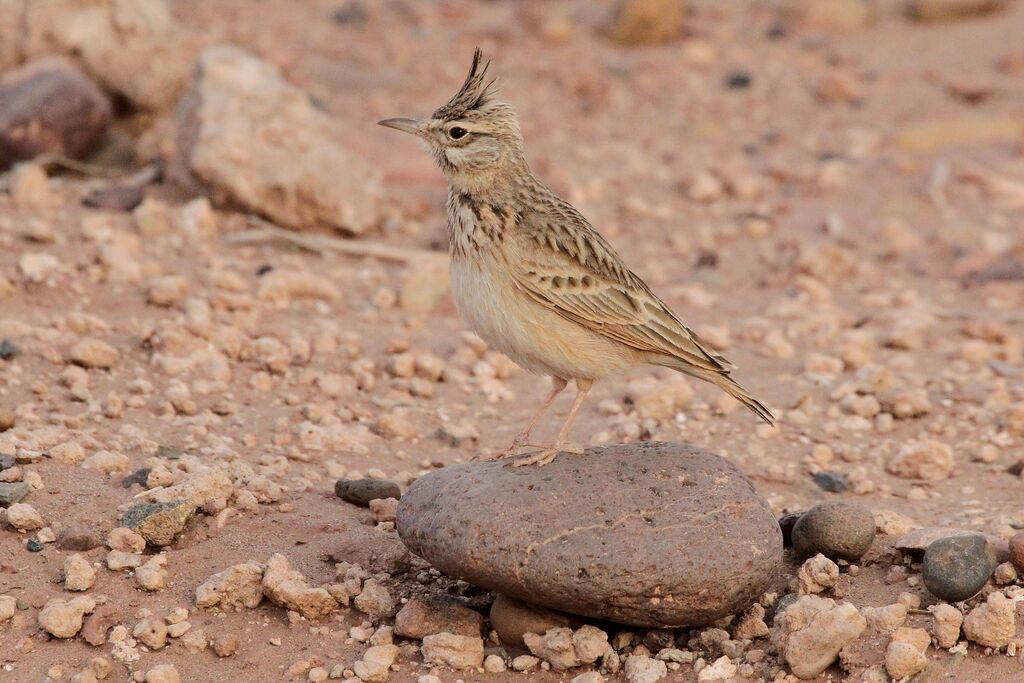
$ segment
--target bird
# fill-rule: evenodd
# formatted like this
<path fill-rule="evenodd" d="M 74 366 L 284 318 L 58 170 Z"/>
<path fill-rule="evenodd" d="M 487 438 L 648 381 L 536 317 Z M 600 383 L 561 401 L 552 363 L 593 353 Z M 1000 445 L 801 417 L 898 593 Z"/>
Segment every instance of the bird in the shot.
<path fill-rule="evenodd" d="M 774 414 L 732 378 L 733 365 L 694 332 L 624 262 L 611 245 L 579 211 L 537 179 L 527 161 L 518 115 L 511 105 L 497 98 L 496 79 L 488 77 L 490 62 L 477 47 L 467 77 L 455 96 L 428 117 L 382 119 L 380 125 L 414 135 L 423 142 L 448 182 L 447 227 L 453 300 L 465 324 L 488 344 L 527 371 L 552 377 L 552 389 L 519 434 L 506 449 L 476 459 L 491 460 L 518 455 L 512 466 L 547 465 L 561 452 L 583 453 L 567 440 L 571 427 L 595 381 L 609 378 L 641 365 L 662 366 L 714 384 L 772 425 Z M 529 455 L 518 452 L 527 445 L 537 423 L 572 380 L 578 391 L 554 442 Z"/>

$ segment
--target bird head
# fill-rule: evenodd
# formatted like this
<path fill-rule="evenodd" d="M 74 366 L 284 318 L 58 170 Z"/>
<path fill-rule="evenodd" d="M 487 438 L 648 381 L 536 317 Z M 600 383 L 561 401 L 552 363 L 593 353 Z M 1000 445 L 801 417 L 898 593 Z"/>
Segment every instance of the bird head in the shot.
<path fill-rule="evenodd" d="M 510 105 L 495 99 L 495 79 L 488 79 L 487 72 L 490 62 L 484 61 L 481 49 L 476 49 L 471 67 L 463 85 L 447 104 L 439 108 L 428 118 L 396 118 L 383 120 L 378 124 L 415 135 L 424 142 L 453 187 L 463 191 L 481 190 L 495 183 L 502 177 L 503 171 L 509 171 L 522 162 L 522 137 L 517 115 Z"/>

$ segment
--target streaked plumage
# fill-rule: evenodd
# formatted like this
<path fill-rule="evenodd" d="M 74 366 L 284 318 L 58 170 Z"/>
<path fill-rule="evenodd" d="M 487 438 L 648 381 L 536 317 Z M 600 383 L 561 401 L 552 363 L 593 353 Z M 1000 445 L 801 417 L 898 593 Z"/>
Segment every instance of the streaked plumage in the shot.
<path fill-rule="evenodd" d="M 553 376 L 556 388 L 506 455 L 525 442 L 535 422 L 569 380 L 576 380 L 580 391 L 554 446 L 518 461 L 514 464 L 547 463 L 553 458 L 592 382 L 645 363 L 668 367 L 715 384 L 770 423 L 774 416 L 729 376 L 733 366 L 693 332 L 622 261 L 611 246 L 578 211 L 535 178 L 525 160 L 517 115 L 508 104 L 495 100 L 494 81 L 489 79 L 478 49 L 466 81 L 457 94 L 428 120 L 392 119 L 380 123 L 413 133 L 424 140 L 450 183 L 447 207 L 453 290 L 456 305 L 467 324 L 489 344 L 529 371 Z"/>

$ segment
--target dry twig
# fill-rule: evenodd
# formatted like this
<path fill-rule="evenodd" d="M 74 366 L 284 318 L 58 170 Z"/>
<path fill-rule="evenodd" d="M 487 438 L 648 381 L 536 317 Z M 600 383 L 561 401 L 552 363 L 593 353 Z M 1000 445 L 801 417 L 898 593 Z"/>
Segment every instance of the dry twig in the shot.
<path fill-rule="evenodd" d="M 329 252 L 338 253 L 356 257 L 373 258 L 403 264 L 430 259 L 444 258 L 443 254 L 433 251 L 400 247 L 374 242 L 337 238 L 325 235 L 296 233 L 279 227 L 259 217 L 250 217 L 248 222 L 257 228 L 227 235 L 224 240 L 230 244 L 249 244 L 277 240 L 284 241 L 322 256 Z"/>

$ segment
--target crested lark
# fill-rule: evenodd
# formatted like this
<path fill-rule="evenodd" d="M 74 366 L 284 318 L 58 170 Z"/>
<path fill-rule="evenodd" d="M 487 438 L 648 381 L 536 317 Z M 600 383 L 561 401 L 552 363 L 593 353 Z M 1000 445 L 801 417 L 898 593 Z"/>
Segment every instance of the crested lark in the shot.
<path fill-rule="evenodd" d="M 564 446 L 570 426 L 594 381 L 643 363 L 664 366 L 715 384 L 771 424 L 774 415 L 729 376 L 733 366 L 688 328 L 622 261 L 610 245 L 575 208 L 552 192 L 534 176 L 525 159 L 518 116 L 509 104 L 495 100 L 495 88 L 478 48 L 463 86 L 449 102 L 425 119 L 398 118 L 381 121 L 380 125 L 411 133 L 424 141 L 449 182 L 447 217 L 454 301 L 466 323 L 492 347 L 501 351 L 526 370 L 553 376 L 554 387 L 524 430 L 507 450 L 492 457 L 508 456 L 527 442 L 534 425 L 571 379 L 579 390 L 553 446 L 515 461 L 514 466 L 549 463 Z"/>

